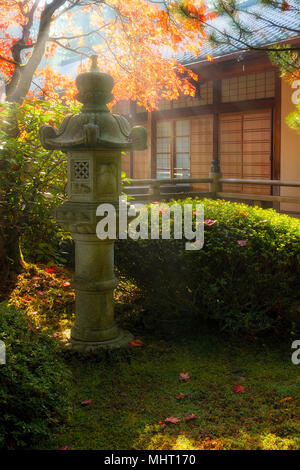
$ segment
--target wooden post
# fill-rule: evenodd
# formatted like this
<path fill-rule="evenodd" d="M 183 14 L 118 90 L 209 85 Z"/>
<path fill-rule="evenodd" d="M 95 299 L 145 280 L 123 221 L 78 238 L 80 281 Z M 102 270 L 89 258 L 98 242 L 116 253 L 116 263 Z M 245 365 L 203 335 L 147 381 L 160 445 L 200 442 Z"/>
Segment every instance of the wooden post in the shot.
<path fill-rule="evenodd" d="M 160 187 L 161 181 L 159 180 L 155 181 L 157 182 L 152 183 L 152 195 L 154 199 L 157 198 L 159 199 L 161 194 L 160 191 Z"/>
<path fill-rule="evenodd" d="M 209 176 L 213 180 L 209 186 L 209 190 L 212 194 L 212 197 L 216 197 L 216 193 L 222 191 L 222 186 L 219 180 L 222 176 L 220 167 L 219 154 L 219 114 L 215 109 L 213 117 L 213 155 L 212 164 Z M 213 100 L 214 108 L 216 108 L 221 99 L 221 84 L 220 80 L 215 80 L 213 87 Z"/>
<path fill-rule="evenodd" d="M 150 155 L 151 169 L 151 173 L 150 177 L 153 179 L 156 179 L 156 128 L 156 124 L 155 113 L 153 112 L 148 112 L 148 131 L 150 135 L 150 143 L 148 144 L 150 148 Z"/>

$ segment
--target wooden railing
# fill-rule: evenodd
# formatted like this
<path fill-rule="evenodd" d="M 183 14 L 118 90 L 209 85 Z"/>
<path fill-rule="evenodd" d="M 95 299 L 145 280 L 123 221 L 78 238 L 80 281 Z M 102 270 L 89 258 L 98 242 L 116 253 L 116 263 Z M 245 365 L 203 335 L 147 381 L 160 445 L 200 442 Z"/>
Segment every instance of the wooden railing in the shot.
<path fill-rule="evenodd" d="M 205 197 L 251 201 L 258 203 L 270 202 L 300 204 L 300 197 L 289 196 L 254 194 L 250 194 L 239 192 L 227 192 L 222 190 L 222 184 L 236 184 L 259 185 L 274 187 L 296 187 L 300 188 L 300 181 L 289 181 L 271 180 L 223 178 L 221 173 L 215 173 L 211 172 L 208 178 L 187 178 L 181 179 L 177 178 L 169 179 L 140 179 L 132 180 L 125 187 L 125 192 L 133 196 L 135 201 L 145 201 L 150 202 L 185 198 L 189 196 L 203 198 Z M 193 191 L 191 185 L 196 184 L 209 183 L 209 192 L 201 192 Z"/>

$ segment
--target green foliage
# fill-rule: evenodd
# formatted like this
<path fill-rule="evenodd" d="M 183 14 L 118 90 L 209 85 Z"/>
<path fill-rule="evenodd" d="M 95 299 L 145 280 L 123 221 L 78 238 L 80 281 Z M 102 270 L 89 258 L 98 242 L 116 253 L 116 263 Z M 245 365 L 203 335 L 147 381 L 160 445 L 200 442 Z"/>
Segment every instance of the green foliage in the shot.
<path fill-rule="evenodd" d="M 58 151 L 48 151 L 42 148 L 38 135 L 39 129 L 44 123 L 59 126 L 69 109 L 61 105 L 54 106 L 44 101 L 25 101 L 22 105 L 2 104 L 1 109 L 0 148 L 1 165 L 0 178 L 1 222 L 2 260 L 14 262 L 12 251 L 17 253 L 19 240 L 24 248 L 25 255 L 34 261 L 39 260 L 58 261 L 57 247 L 66 235 L 56 224 L 53 218 L 53 211 L 65 198 L 66 172 L 66 159 L 63 153 Z M 9 249 L 10 243 L 14 246 Z"/>
<path fill-rule="evenodd" d="M 267 210 L 242 204 L 210 200 L 199 201 L 188 199 L 176 203 L 203 203 L 205 219 L 217 220 L 212 226 L 205 225 L 204 247 L 197 251 L 185 251 L 185 240 L 120 240 L 116 245 L 116 265 L 121 273 L 134 281 L 141 290 L 148 323 L 155 322 L 159 325 L 163 319 L 200 320 L 213 320 L 218 322 L 221 327 L 233 331 L 245 331 L 249 333 L 255 333 L 271 329 L 283 332 L 299 328 L 300 322 L 299 296 L 300 288 L 300 221 L 272 210 Z M 238 244 L 239 240 L 245 241 L 245 247 Z"/>
<path fill-rule="evenodd" d="M 59 355 L 59 349 L 57 340 L 49 335 L 38 331 L 34 323 L 22 312 L 3 303 L 0 307 L 0 340 L 4 342 L 6 347 L 6 365 L 0 365 L 0 448 L 23 447 L 38 441 L 40 438 L 48 436 L 53 425 L 59 423 L 62 418 L 66 418 L 70 410 L 69 402 L 70 373 Z"/>

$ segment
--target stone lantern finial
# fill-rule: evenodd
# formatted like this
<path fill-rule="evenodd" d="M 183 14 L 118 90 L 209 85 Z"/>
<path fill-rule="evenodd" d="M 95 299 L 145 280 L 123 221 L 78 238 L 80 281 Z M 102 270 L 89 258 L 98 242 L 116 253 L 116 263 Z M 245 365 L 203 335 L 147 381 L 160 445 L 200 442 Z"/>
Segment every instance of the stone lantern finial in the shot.
<path fill-rule="evenodd" d="M 98 63 L 98 55 L 95 54 L 90 56 L 91 62 L 91 66 L 90 71 L 93 72 L 99 72 Z"/>

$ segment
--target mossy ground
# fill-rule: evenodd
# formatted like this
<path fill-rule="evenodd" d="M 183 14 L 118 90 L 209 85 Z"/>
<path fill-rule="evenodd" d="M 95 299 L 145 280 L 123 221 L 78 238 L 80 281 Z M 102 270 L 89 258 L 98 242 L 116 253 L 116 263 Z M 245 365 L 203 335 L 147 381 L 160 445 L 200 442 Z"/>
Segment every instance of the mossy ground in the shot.
<path fill-rule="evenodd" d="M 145 449 L 185 450 L 204 449 L 300 449 L 300 390 L 300 368 L 291 363 L 291 351 L 289 342 L 247 342 L 244 338 L 239 340 L 207 332 L 199 332 L 193 335 L 156 337 L 144 336 L 145 347 L 132 349 L 122 354 L 102 355 L 92 358 L 67 357 L 73 376 L 73 387 L 72 396 L 74 413 L 69 423 L 56 429 L 53 437 L 38 447 L 44 449 L 57 449 L 67 445 L 72 449 L 138 450 Z M 170 424 L 162 428 L 159 422 L 170 416 L 182 418 L 179 424 Z M 179 382 L 179 372 L 188 372 L 191 377 L 187 383 Z M 232 392 L 236 383 L 245 386 L 245 393 L 239 394 Z M 183 418 L 192 413 L 198 414 L 198 418 L 187 422 Z M 182 400 L 178 400 L 174 397 L 181 392 L 189 395 Z M 79 403 L 88 399 L 93 400 L 90 405 L 83 407 Z"/>
<path fill-rule="evenodd" d="M 94 356 L 86 357 L 65 353 L 64 357 L 73 377 L 73 384 L 70 390 L 73 412 L 68 422 L 55 426 L 52 437 L 34 447 L 40 449 L 58 449 L 67 445 L 72 449 L 103 449 L 107 450 L 152 449 L 174 450 L 215 449 L 300 449 L 300 367 L 291 363 L 291 339 L 274 335 L 267 338 L 239 337 L 218 333 L 214 327 L 181 328 L 176 332 L 145 333 L 140 321 L 142 308 L 139 299 L 139 290 L 123 278 L 115 294 L 117 319 L 124 326 L 145 342 L 145 347 L 109 353 L 102 352 Z M 11 302 L 24 309 L 24 313 L 31 317 L 36 310 L 34 318 L 43 330 L 46 326 L 62 333 L 74 316 L 68 306 L 74 302 L 74 294 L 68 280 L 72 274 L 64 271 L 49 272 L 43 267 L 29 265 L 20 277 L 9 297 Z M 163 429 L 159 422 L 170 416 L 181 418 L 181 423 L 166 425 Z M 188 372 L 192 378 L 183 384 L 179 379 L 180 372 Z M 240 394 L 234 393 L 233 388 L 237 383 L 245 388 L 245 393 Z M 198 415 L 197 419 L 185 422 L 184 417 L 193 413 Z M 178 401 L 175 396 L 181 392 L 188 396 Z M 91 404 L 84 407 L 80 405 L 83 400 L 92 400 Z"/>

